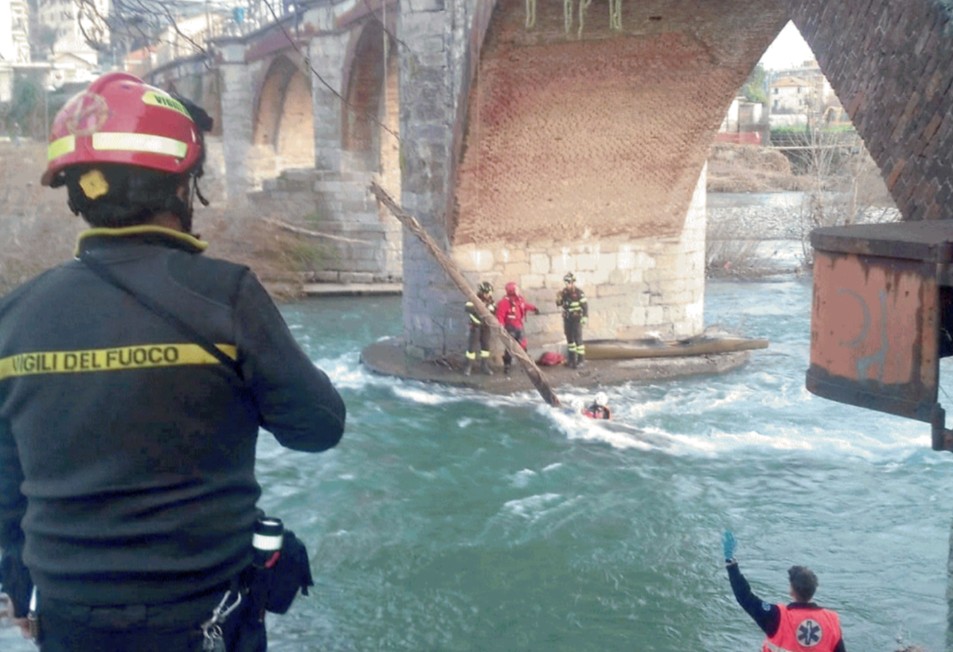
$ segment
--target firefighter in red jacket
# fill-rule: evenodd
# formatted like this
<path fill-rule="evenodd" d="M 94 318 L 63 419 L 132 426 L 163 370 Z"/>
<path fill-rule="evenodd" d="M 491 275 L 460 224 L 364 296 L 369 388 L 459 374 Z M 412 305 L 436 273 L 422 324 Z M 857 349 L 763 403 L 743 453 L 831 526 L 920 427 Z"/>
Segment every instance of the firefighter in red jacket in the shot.
<path fill-rule="evenodd" d="M 465 355 L 466 361 L 463 374 L 468 377 L 471 373 L 473 363 L 476 359 L 478 347 L 480 358 L 480 371 L 488 376 L 493 373 L 489 366 L 490 350 L 490 326 L 482 320 L 473 302 L 468 300 L 464 306 L 468 316 L 469 326 L 468 347 Z M 478 286 L 477 296 L 492 314 L 495 310 L 495 304 L 492 296 L 493 288 L 489 281 L 484 281 Z"/>
<path fill-rule="evenodd" d="M 824 609 L 811 601 L 818 584 L 817 576 L 809 569 L 803 566 L 792 566 L 788 571 L 790 586 L 789 592 L 794 602 L 786 604 L 770 604 L 763 601 L 751 591 L 750 586 L 742 574 L 734 557 L 736 542 L 731 532 L 725 532 L 723 537 L 724 557 L 730 581 L 735 597 L 738 602 L 766 634 L 761 652 L 846 652 L 838 614 L 832 610 Z"/>
<path fill-rule="evenodd" d="M 510 335 L 518 342 L 525 352 L 527 344 L 524 332 L 524 318 L 530 311 L 538 315 L 540 311 L 537 307 L 522 297 L 515 282 L 508 282 L 505 287 L 506 296 L 497 303 L 496 310 L 496 315 L 499 322 Z M 505 375 L 509 375 L 511 370 L 512 357 L 507 350 L 503 357 Z"/>

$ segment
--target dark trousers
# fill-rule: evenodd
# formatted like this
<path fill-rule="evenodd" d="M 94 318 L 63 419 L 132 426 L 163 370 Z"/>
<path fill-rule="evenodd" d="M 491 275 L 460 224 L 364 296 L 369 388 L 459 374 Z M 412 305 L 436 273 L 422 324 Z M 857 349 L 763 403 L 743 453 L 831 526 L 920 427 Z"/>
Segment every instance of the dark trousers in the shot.
<path fill-rule="evenodd" d="M 483 324 L 476 326 L 471 325 L 469 332 L 468 345 L 467 352 L 471 354 L 468 359 L 476 359 L 478 350 L 481 354 L 485 351 L 488 354 L 490 350 L 490 326 Z"/>
<path fill-rule="evenodd" d="M 503 327 L 520 345 L 524 352 L 527 348 L 527 343 L 521 328 L 517 328 L 508 324 Z M 508 350 L 505 350 L 503 357 L 504 368 L 509 368 L 512 362 L 512 357 Z"/>
<path fill-rule="evenodd" d="M 203 641 L 201 624 L 207 620 L 222 598 L 224 590 L 177 603 L 153 605 L 129 605 L 110 607 L 94 607 L 40 598 L 39 613 L 40 638 L 39 645 L 40 652 L 201 652 Z M 250 600 L 244 600 L 221 626 L 225 649 L 229 652 L 264 652 L 267 648 L 265 625 L 252 611 Z"/>
<path fill-rule="evenodd" d="M 567 341 L 569 352 L 576 352 L 579 345 L 583 343 L 582 327 L 581 318 L 569 316 L 563 318 L 564 333 Z"/>

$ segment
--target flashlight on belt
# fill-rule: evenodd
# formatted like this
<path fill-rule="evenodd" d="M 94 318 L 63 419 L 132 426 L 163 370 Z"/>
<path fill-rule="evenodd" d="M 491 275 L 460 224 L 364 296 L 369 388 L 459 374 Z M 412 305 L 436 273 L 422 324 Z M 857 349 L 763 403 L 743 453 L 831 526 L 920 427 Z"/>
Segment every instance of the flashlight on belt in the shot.
<path fill-rule="evenodd" d="M 268 517 L 260 517 L 256 522 L 252 541 L 253 551 L 253 565 L 260 569 L 270 569 L 278 562 L 281 552 L 284 530 L 282 521 L 278 518 Z"/>

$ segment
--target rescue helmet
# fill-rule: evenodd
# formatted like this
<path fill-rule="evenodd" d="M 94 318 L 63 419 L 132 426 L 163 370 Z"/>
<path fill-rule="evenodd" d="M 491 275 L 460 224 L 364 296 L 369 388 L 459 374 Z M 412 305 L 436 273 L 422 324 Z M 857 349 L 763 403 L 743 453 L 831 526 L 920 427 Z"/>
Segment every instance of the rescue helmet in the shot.
<path fill-rule="evenodd" d="M 517 284 L 513 281 L 506 283 L 505 288 L 506 294 L 509 296 L 515 296 L 517 293 Z"/>
<path fill-rule="evenodd" d="M 199 119 L 190 108 L 196 106 L 156 87 L 150 86 L 134 75 L 122 72 L 113 72 L 102 75 L 91 83 L 88 88 L 71 98 L 54 118 L 49 137 L 47 168 L 40 180 L 44 186 L 58 187 L 64 184 L 64 169 L 79 165 L 114 164 L 135 166 L 175 175 L 188 174 L 201 164 L 204 158 L 202 131 L 211 130 L 211 118 L 202 111 Z"/>
<path fill-rule="evenodd" d="M 602 407 L 606 407 L 608 402 L 608 398 L 605 392 L 598 392 L 594 399 L 594 404 Z"/>
<path fill-rule="evenodd" d="M 489 294 L 493 292 L 493 287 L 491 283 L 487 281 L 482 281 L 478 287 L 479 292 L 485 294 Z"/>
<path fill-rule="evenodd" d="M 567 272 L 563 278 L 563 279 L 566 284 L 574 283 L 576 281 L 576 277 L 575 276 L 572 272 Z"/>

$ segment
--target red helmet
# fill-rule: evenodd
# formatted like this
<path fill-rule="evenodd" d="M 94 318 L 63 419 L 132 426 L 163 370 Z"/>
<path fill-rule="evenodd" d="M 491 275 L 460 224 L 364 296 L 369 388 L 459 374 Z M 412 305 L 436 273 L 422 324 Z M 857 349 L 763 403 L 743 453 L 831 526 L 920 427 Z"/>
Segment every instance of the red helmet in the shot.
<path fill-rule="evenodd" d="M 508 282 L 505 286 L 505 291 L 507 295 L 511 296 L 515 296 L 517 292 L 517 284 L 514 282 Z"/>
<path fill-rule="evenodd" d="M 44 185 L 55 185 L 56 176 L 66 168 L 78 164 L 112 163 L 137 166 L 173 174 L 183 174 L 192 169 L 202 158 L 203 148 L 201 133 L 185 105 L 165 91 L 146 84 L 135 75 L 114 71 L 99 77 L 84 91 L 72 97 L 57 114 L 51 128 L 48 150 L 48 166 L 40 181 Z"/>

